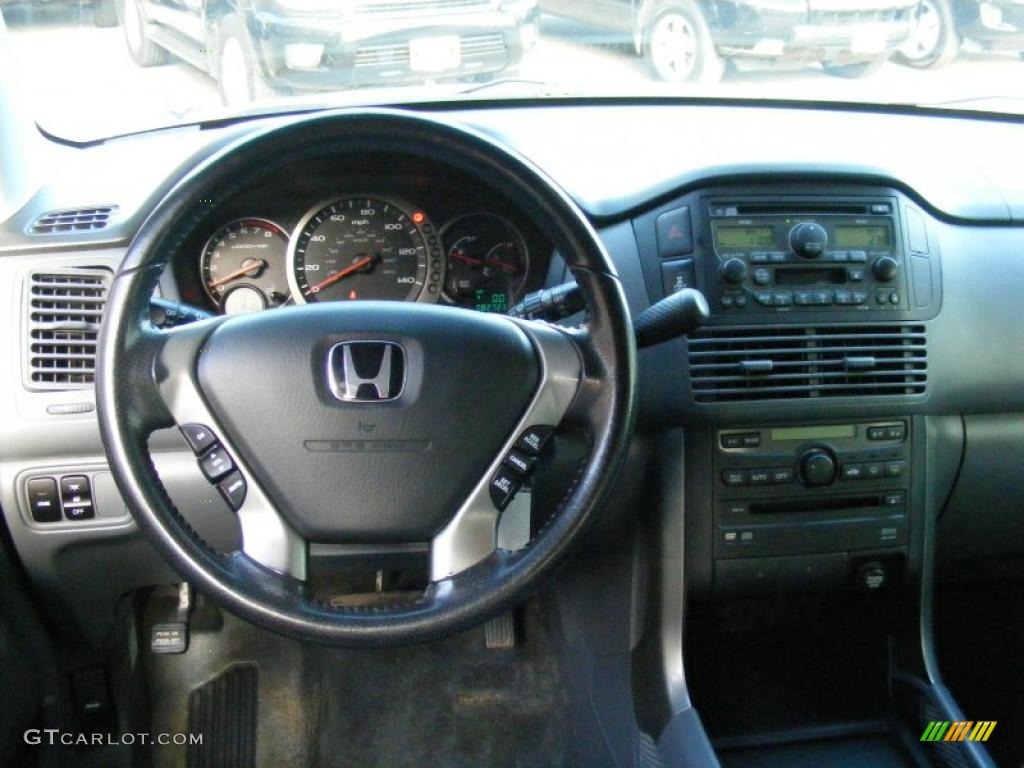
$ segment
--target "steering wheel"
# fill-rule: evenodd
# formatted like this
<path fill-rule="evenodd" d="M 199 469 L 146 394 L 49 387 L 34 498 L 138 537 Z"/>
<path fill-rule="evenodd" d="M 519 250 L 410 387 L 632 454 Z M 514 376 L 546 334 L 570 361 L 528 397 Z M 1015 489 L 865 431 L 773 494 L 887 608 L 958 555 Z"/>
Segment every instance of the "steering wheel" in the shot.
<path fill-rule="evenodd" d="M 316 114 L 254 132 L 217 152 L 183 177 L 142 224 L 109 291 L 100 343 L 96 389 L 102 440 L 113 475 L 141 530 L 182 577 L 232 613 L 263 627 L 304 640 L 345 646 L 373 646 L 420 642 L 472 627 L 522 600 L 577 541 L 607 496 L 626 452 L 633 424 L 637 353 L 624 292 L 598 236 L 570 198 L 529 162 L 492 139 L 462 126 L 395 110 L 360 110 Z M 242 316 L 217 317 L 169 330 L 156 329 L 149 320 L 149 298 L 170 256 L 211 214 L 210 199 L 224 199 L 302 159 L 374 156 L 412 156 L 472 175 L 498 191 L 532 218 L 566 260 L 588 304 L 586 324 L 572 329 L 432 304 L 358 301 L 293 306 Z M 428 544 L 430 581 L 426 589 L 403 603 L 368 606 L 335 606 L 316 598 L 307 581 L 310 544 Z M 223 553 L 206 544 L 175 507 L 155 471 L 146 441 L 154 429 L 179 426 L 207 477 L 236 511 L 241 531 L 241 550 Z M 500 516 L 547 437 L 564 430 L 585 436 L 587 448 L 564 495 L 525 545 L 513 551 L 497 546 Z"/>

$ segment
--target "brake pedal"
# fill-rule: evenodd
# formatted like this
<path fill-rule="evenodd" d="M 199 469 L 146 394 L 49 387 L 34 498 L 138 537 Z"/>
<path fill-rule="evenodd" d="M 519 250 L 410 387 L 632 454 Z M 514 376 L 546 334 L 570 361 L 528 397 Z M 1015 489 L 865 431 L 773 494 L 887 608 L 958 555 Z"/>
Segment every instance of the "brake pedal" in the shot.
<path fill-rule="evenodd" d="M 189 637 L 188 624 L 193 605 L 193 592 L 188 582 L 182 582 L 178 590 L 178 600 L 175 621 L 158 623 L 152 626 L 150 638 L 150 648 L 152 653 L 169 654 L 182 654 L 188 649 Z"/>
<path fill-rule="evenodd" d="M 514 610 L 510 610 L 485 622 L 485 636 L 486 648 L 494 650 L 506 650 L 514 648 L 516 644 L 515 621 Z"/>

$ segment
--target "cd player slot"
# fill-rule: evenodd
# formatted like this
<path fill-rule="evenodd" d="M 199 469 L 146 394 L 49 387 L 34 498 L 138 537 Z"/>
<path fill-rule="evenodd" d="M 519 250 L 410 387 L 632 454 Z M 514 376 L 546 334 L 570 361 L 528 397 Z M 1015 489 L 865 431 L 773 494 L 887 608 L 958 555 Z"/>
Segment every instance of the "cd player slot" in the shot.
<path fill-rule="evenodd" d="M 755 215 L 781 213 L 792 214 L 827 214 L 866 215 L 872 212 L 868 204 L 811 203 L 788 201 L 773 203 L 747 203 L 735 205 L 736 215 Z M 887 214 L 888 209 L 879 212 Z"/>
<path fill-rule="evenodd" d="M 749 503 L 748 512 L 753 515 L 791 514 L 809 512 L 822 512 L 846 510 L 869 508 L 875 509 L 883 506 L 883 498 L 878 495 L 849 498 L 829 498 L 770 501 Z"/>

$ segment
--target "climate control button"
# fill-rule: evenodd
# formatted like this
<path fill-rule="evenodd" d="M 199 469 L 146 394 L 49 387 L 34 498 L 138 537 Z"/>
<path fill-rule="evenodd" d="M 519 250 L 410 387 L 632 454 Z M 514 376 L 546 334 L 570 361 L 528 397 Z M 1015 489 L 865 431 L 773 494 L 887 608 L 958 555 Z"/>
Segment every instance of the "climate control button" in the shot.
<path fill-rule="evenodd" d="M 834 481 L 836 474 L 836 462 L 834 456 L 824 449 L 814 448 L 805 452 L 801 457 L 799 465 L 800 469 L 800 477 L 804 484 L 813 487 L 819 487 L 829 485 Z"/>

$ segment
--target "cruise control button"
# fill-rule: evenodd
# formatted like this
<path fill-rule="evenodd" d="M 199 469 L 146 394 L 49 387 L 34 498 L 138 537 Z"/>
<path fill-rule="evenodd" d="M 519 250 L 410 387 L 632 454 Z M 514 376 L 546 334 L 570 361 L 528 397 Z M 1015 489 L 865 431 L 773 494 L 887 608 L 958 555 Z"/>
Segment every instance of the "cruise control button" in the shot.
<path fill-rule="evenodd" d="M 233 463 L 230 457 L 224 449 L 216 444 L 199 462 L 200 468 L 205 476 L 212 482 L 218 481 L 234 469 Z"/>
<path fill-rule="evenodd" d="M 52 478 L 33 478 L 28 481 L 26 490 L 28 496 L 29 506 L 32 517 L 35 522 L 43 523 L 60 521 L 61 512 L 56 481 Z"/>
<path fill-rule="evenodd" d="M 504 465 L 516 471 L 522 475 L 527 475 L 531 473 L 537 460 L 536 456 L 526 454 L 512 449 L 506 456 L 503 461 Z"/>
<path fill-rule="evenodd" d="M 526 453 L 536 455 L 540 453 L 548 439 L 549 439 L 555 428 L 549 425 L 534 425 L 523 432 L 518 439 L 514 447 Z"/>
<path fill-rule="evenodd" d="M 217 484 L 218 489 L 225 501 L 234 511 L 238 511 L 242 505 L 245 499 L 247 490 L 247 485 L 241 473 L 237 471 L 233 471 Z"/>
<path fill-rule="evenodd" d="M 198 455 L 204 452 L 216 442 L 216 437 L 209 428 L 203 425 L 191 423 L 180 426 L 180 429 L 193 452 Z"/>
<path fill-rule="evenodd" d="M 510 502 L 520 487 L 521 483 L 516 472 L 502 466 L 495 474 L 490 483 L 490 494 L 492 502 L 499 511 L 504 510 Z"/>

